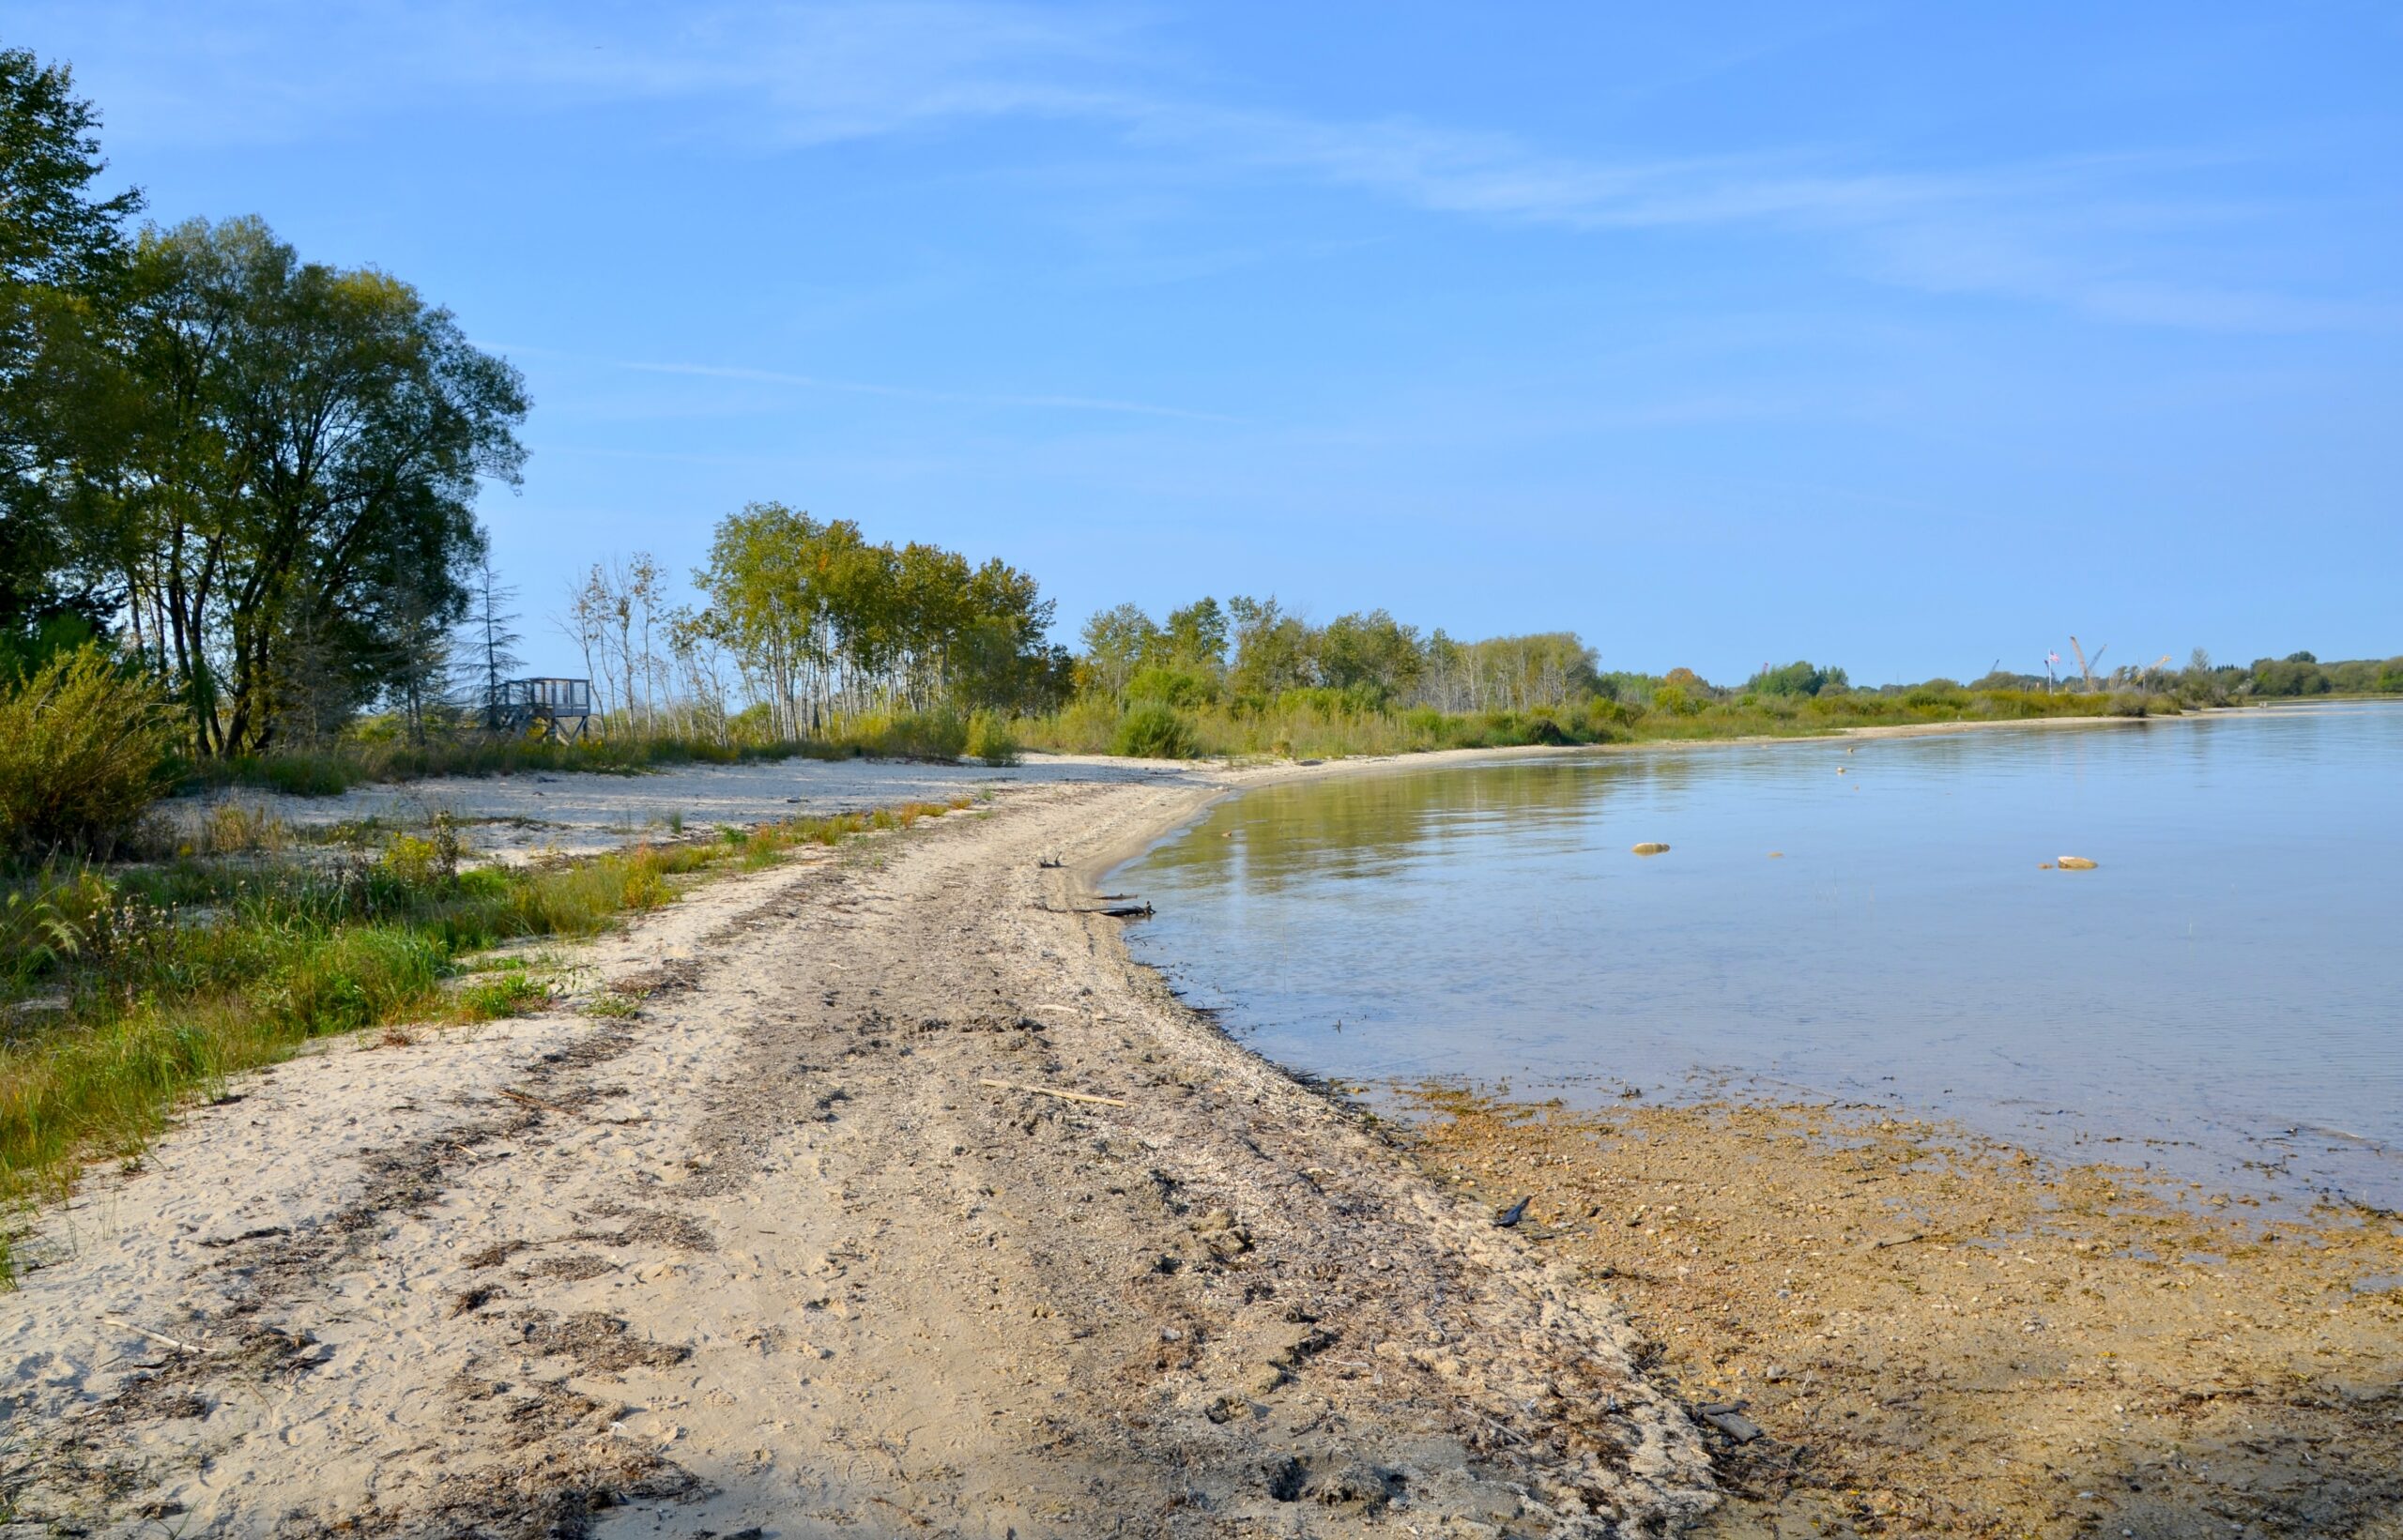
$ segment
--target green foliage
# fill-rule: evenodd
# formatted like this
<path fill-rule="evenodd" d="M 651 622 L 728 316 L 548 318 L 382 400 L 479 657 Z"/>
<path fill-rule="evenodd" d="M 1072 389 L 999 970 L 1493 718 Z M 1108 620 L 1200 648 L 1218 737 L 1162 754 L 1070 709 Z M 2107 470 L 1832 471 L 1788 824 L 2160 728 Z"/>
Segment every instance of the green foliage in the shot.
<path fill-rule="evenodd" d="M 969 724 L 958 712 L 946 706 L 921 712 L 906 711 L 865 724 L 853 738 L 866 752 L 880 757 L 929 760 L 957 760 L 968 750 Z"/>
<path fill-rule="evenodd" d="M 1752 678 L 1743 688 L 1746 692 L 1757 694 L 1785 696 L 1815 696 L 1827 689 L 1844 690 L 1848 684 L 1844 669 L 1819 669 L 1806 661 L 1798 661 L 1782 668 L 1765 669 Z"/>
<path fill-rule="evenodd" d="M 1216 679 L 1190 669 L 1154 665 L 1140 669 L 1128 679 L 1124 691 L 1128 701 L 1151 701 L 1180 709 L 1214 704 L 1220 694 Z"/>
<path fill-rule="evenodd" d="M 393 837 L 373 861 L 357 852 L 297 860 L 184 861 L 110 872 L 80 861 L 54 861 L 14 881 L 0 904 L 0 1203 L 65 1191 L 84 1157 L 136 1153 L 185 1093 L 289 1053 L 314 1036 L 417 1019 L 478 1020 L 543 1008 L 552 986 L 526 968 L 504 966 L 469 976 L 453 995 L 445 989 L 468 956 L 520 938 L 589 936 L 626 912 L 667 902 L 679 883 L 712 870 L 762 865 L 803 845 L 833 845 L 874 829 L 898 829 L 971 804 L 962 800 L 760 826 L 732 839 L 637 846 L 589 859 L 521 867 L 457 868 L 454 837 L 440 825 Z"/>
<path fill-rule="evenodd" d="M 95 491 L 82 516 L 98 557 L 130 583 L 130 609 L 168 622 L 146 642 L 188 709 L 194 752 L 203 755 L 261 752 L 281 740 L 321 740 L 388 685 L 420 699 L 430 638 L 464 613 L 467 577 L 483 551 L 472 507 L 483 482 L 516 483 L 525 452 L 514 435 L 528 407 L 523 382 L 512 365 L 471 345 L 454 318 L 386 272 L 307 262 L 254 218 L 146 230 L 134 249 L 108 346 L 92 356 L 90 386 L 121 431 L 81 445 L 75 477 Z"/>
<path fill-rule="evenodd" d="M 101 648 L 91 645 L 54 657 L 22 682 L 0 693 L 0 857 L 59 849 L 106 851 L 132 829 L 168 785 L 168 757 L 176 735 L 167 705 L 150 679 L 116 663 Z"/>
<path fill-rule="evenodd" d="M 846 718 L 951 709 L 1052 709 L 1064 692 L 1067 661 L 1042 641 L 1054 611 L 1030 576 L 996 559 L 972 569 L 964 557 L 929 544 L 871 544 L 849 520 L 821 521 L 776 503 L 756 503 L 719 523 L 707 566 L 695 575 L 709 603 L 692 627 L 735 655 L 766 697 L 773 734 L 788 739 L 821 736 Z"/>
<path fill-rule="evenodd" d="M 1129 708 L 1119 722 L 1108 751 L 1115 755 L 1142 758 L 1179 759 L 1194 757 L 1198 752 L 1194 733 L 1186 716 L 1172 708 L 1156 702 L 1140 703 Z"/>
<path fill-rule="evenodd" d="M 105 344 L 106 324 L 125 266 L 122 223 L 142 206 L 138 191 L 102 196 L 95 186 L 105 168 L 96 135 L 100 118 L 92 104 L 78 96 L 66 65 L 44 66 L 29 50 L 0 48 L 0 663 L 8 674 L 26 670 L 93 637 L 108 610 L 105 570 L 87 559 L 74 465 L 79 446 L 107 419 L 78 381 Z"/>
<path fill-rule="evenodd" d="M 2339 661 L 2322 663 L 2305 650 L 2279 660 L 2256 660 L 2239 686 L 2243 694 L 2264 698 L 2295 698 L 2335 694 L 2350 694 L 2403 693 L 2403 658 Z"/>
<path fill-rule="evenodd" d="M 964 749 L 967 755 L 994 768 L 1018 765 L 1021 758 L 1019 744 L 1012 735 L 1007 720 L 989 710 L 979 710 L 970 717 Z"/>

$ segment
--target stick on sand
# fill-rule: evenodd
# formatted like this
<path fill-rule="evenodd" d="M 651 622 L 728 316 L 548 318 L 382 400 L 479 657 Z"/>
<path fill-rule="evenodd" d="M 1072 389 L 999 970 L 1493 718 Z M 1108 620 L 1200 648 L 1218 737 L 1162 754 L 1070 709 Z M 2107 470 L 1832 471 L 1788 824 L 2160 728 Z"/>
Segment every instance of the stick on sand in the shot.
<path fill-rule="evenodd" d="M 988 1078 L 980 1078 L 978 1083 L 984 1087 L 1046 1095 L 1072 1102 L 1125 1107 L 1130 1105 L 1128 1102 L 1116 1098 Z"/>

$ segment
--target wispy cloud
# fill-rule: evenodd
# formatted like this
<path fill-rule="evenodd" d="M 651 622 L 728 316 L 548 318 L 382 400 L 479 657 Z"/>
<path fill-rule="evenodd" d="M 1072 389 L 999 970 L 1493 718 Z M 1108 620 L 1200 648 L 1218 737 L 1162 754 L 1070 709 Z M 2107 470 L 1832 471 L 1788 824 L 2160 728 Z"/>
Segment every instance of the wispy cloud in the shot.
<path fill-rule="evenodd" d="M 1162 404 L 1075 394 L 951 390 L 848 379 L 743 366 L 613 358 L 497 342 L 482 342 L 479 345 L 507 354 L 637 374 L 704 378 L 875 397 L 979 407 L 1086 412 L 1232 424 L 1244 420 L 1231 416 Z"/>
<path fill-rule="evenodd" d="M 2158 225 L 2226 218 L 2215 198 L 2162 198 L 2153 183 L 2180 167 L 2163 156 L 2120 155 L 1932 170 L 1886 164 L 1860 149 L 1784 145 L 1753 154 L 1564 153 L 1508 133 L 1400 117 L 1347 119 L 1216 99 L 1183 74 L 1140 14 L 1091 7 L 1044 8 L 981 0 L 651 8 L 596 5 L 551 18 L 455 4 L 382 5 L 336 14 L 279 0 L 248 12 L 173 10 L 146 20 L 154 35 L 122 39 L 154 65 L 132 112 L 137 130 L 238 137 L 314 132 L 325 121 L 457 96 L 494 110 L 538 113 L 613 105 L 673 107 L 676 129 L 757 154 L 1028 118 L 1097 127 L 1124 154 L 1180 161 L 1224 175 L 1284 178 L 1351 190 L 1436 214 L 1599 232 L 1763 228 L 1817 241 L 1838 261 L 1878 282 L 1931 292 L 1984 294 L 2068 308 L 2101 320 L 2182 328 L 2277 331 L 2395 326 L 2398 307 L 2380 299 L 2288 292 L 2273 281 L 2228 282 L 2168 230 L 2132 232 L 2122 211 L 2134 205 Z M 312 69 L 276 68 L 293 35 L 310 37 Z M 1027 398 L 1015 404 L 1075 404 L 1079 398 Z M 1727 58 L 1738 64 L 1762 50 L 1735 47 Z"/>

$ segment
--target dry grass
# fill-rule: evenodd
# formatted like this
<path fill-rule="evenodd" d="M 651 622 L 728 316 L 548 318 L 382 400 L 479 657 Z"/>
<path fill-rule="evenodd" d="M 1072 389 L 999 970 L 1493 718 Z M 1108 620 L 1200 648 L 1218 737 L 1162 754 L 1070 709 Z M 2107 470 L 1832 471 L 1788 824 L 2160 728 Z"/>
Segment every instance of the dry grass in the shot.
<path fill-rule="evenodd" d="M 382 846 L 260 858 L 285 846 L 237 814 L 208 842 L 242 854 L 204 859 L 195 850 L 157 867 L 109 867 L 84 861 L 53 862 L 18 878 L 0 909 L 0 1205 L 63 1197 L 87 1159 L 136 1157 L 186 1097 L 221 1088 L 235 1073 L 281 1059 L 324 1034 L 380 1028 L 386 1044 L 411 1040 L 416 1023 L 482 1021 L 540 1011 L 555 1002 L 553 984 L 518 963 L 459 979 L 466 958 L 514 939 L 582 937 L 670 901 L 681 887 L 717 872 L 763 868 L 795 852 L 911 825 L 972 805 L 967 798 L 804 819 L 514 868 L 463 868 L 455 829 L 390 833 Z M 8 1264 L 7 1242 L 0 1234 L 0 1277 Z"/>

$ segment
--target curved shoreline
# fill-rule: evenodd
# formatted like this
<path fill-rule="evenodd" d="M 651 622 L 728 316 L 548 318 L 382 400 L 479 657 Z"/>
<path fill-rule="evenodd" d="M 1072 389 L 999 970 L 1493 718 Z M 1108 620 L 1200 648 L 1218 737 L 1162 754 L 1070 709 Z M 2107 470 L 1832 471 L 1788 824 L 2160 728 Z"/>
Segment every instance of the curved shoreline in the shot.
<path fill-rule="evenodd" d="M 1130 961 L 1052 854 L 1085 861 L 1226 788 L 1183 773 L 1007 788 L 987 807 L 717 882 L 571 958 L 569 1007 L 470 1031 L 336 1041 L 253 1076 L 42 1220 L 20 1290 L 0 1301 L 0 1385 L 20 1455 L 0 1475 L 5 1512 L 130 1537 L 167 1515 L 213 1532 L 639 1535 L 654 1526 L 814 1533 L 868 1523 L 997 1540 L 1127 1532 L 1194 1537 L 1309 1531 L 1331 1536 L 1439 1531 L 1597 1538 L 1689 1522 L 1714 1502 L 1707 1448 L 1685 1409 L 1640 1370 L 1636 1337 L 1608 1299 L 1425 1178 L 1372 1128 L 1228 1040 Z M 638 1007 L 580 1015 L 605 996 Z"/>

